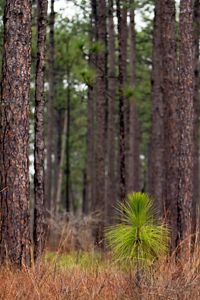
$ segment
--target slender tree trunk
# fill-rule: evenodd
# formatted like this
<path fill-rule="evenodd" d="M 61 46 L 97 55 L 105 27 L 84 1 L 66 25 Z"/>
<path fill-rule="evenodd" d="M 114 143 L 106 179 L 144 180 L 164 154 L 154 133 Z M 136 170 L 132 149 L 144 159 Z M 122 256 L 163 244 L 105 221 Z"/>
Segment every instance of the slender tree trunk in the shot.
<path fill-rule="evenodd" d="M 35 159 L 34 164 L 35 168 L 34 183 L 35 202 L 34 215 L 34 228 L 33 235 L 35 247 L 34 252 L 35 258 L 39 258 L 42 255 L 44 248 L 46 233 L 46 213 L 45 206 L 44 183 L 44 109 L 45 105 L 44 92 L 44 82 L 45 52 L 46 30 L 47 16 L 48 0 L 38 0 L 38 17 L 37 50 L 36 82 L 35 105 L 35 144 L 34 153 Z"/>
<path fill-rule="evenodd" d="M 1 105 L 0 150 L 0 174 L 1 182 L 0 205 L 1 216 L 0 225 L 0 262 L 4 264 L 7 260 L 19 267 L 26 266 L 30 266 L 31 262 L 30 251 L 30 223 L 29 200 L 29 161 L 28 157 L 29 141 L 29 101 L 30 79 L 31 55 L 31 0 L 25 0 L 17 1 L 11 0 L 7 0 L 5 4 L 4 23 L 4 44 L 3 67 L 3 74 L 1 96 Z"/>
<path fill-rule="evenodd" d="M 88 215 L 89 211 L 89 204 L 86 192 L 87 192 L 87 177 L 86 170 L 84 170 L 83 173 L 83 184 L 82 199 L 82 212 L 84 215 Z"/>
<path fill-rule="evenodd" d="M 67 110 L 65 110 L 64 121 L 62 135 L 61 155 L 58 173 L 57 177 L 58 176 L 56 193 L 55 204 L 55 210 L 56 214 L 57 214 L 59 210 L 59 206 L 61 201 L 62 189 L 63 178 L 64 172 L 63 168 L 64 168 L 66 156 L 66 142 L 67 132 L 68 118 L 68 114 Z"/>
<path fill-rule="evenodd" d="M 67 99 L 67 124 L 66 143 L 66 202 L 65 204 L 66 212 L 69 212 L 70 210 L 70 125 L 71 107 L 71 97 L 70 92 L 71 90 L 69 82 L 70 82 L 69 73 L 68 75 L 68 80 Z"/>
<path fill-rule="evenodd" d="M 59 109 L 55 110 L 55 135 L 56 139 L 54 142 L 54 158 L 55 156 L 54 170 L 53 183 L 52 183 L 54 187 L 53 190 L 53 198 L 55 201 L 56 197 L 57 187 L 58 176 L 58 172 L 60 163 L 61 155 L 61 151 L 62 137 L 61 135 L 63 123 L 62 118 L 62 109 Z"/>
<path fill-rule="evenodd" d="M 109 62 L 108 71 L 108 97 L 109 95 L 108 102 L 108 128 L 107 149 L 107 153 L 108 165 L 106 193 L 106 223 L 108 224 L 113 223 L 114 219 L 113 217 L 114 211 L 114 206 L 116 202 L 116 191 L 115 156 L 115 133 L 116 135 L 115 128 L 115 110 L 116 88 L 116 83 L 115 60 L 115 40 L 114 23 L 114 19 L 113 0 L 109 0 L 108 5 L 108 64 Z"/>
<path fill-rule="evenodd" d="M 87 119 L 87 141 L 86 174 L 86 189 L 85 202 L 84 206 L 86 210 L 82 213 L 88 213 L 94 205 L 96 195 L 95 194 L 96 179 L 95 164 L 95 111 L 96 113 L 95 104 L 95 85 L 93 82 L 92 85 L 88 85 L 88 96 Z M 97 5 L 96 0 L 91 0 L 91 30 L 90 39 L 92 43 L 97 41 Z M 89 67 L 95 70 L 97 62 L 97 57 L 96 53 L 90 51 L 89 56 Z"/>
<path fill-rule="evenodd" d="M 192 233 L 195 233 L 196 229 L 196 222 L 197 214 L 196 212 L 197 208 L 197 204 L 199 207 L 199 119 L 198 121 L 199 115 L 199 61 L 199 51 L 200 29 L 200 2 L 199 0 L 195 0 L 194 3 L 193 15 L 194 27 L 194 46 L 195 50 L 194 63 L 194 74 L 195 78 L 194 97 L 194 193 L 193 197 L 192 216 L 192 221 L 193 219 L 192 226 Z"/>
<path fill-rule="evenodd" d="M 119 198 L 124 201 L 126 194 L 126 165 L 125 161 L 126 155 L 126 146 L 125 133 L 127 110 L 127 106 L 126 99 L 124 95 L 124 91 L 126 80 L 127 48 L 127 7 L 125 1 L 117 0 L 117 11 L 118 25 L 119 47 L 119 166 L 119 182 L 120 180 L 119 187 Z"/>
<path fill-rule="evenodd" d="M 52 160 L 53 142 L 52 135 L 53 137 L 53 132 L 54 116 L 53 112 L 54 90 L 54 85 L 55 81 L 54 66 L 55 46 L 54 35 L 55 17 L 54 6 L 54 0 L 51 0 L 51 10 L 49 24 L 49 60 L 48 64 L 49 66 L 49 84 L 48 105 L 48 122 L 47 143 L 47 160 L 46 181 L 46 201 L 48 209 L 51 210 L 52 200 Z"/>
<path fill-rule="evenodd" d="M 194 53 L 193 30 L 193 1 L 191 0 L 186 1 L 182 0 L 180 2 L 180 43 L 179 56 L 180 54 L 179 63 L 179 83 L 180 89 L 179 108 L 180 120 L 181 124 L 180 129 L 180 150 L 179 161 L 180 165 L 179 174 L 179 184 L 178 211 L 180 215 L 179 231 L 179 237 L 181 240 L 188 239 L 187 250 L 190 250 L 190 242 L 192 230 L 192 210 L 193 188 L 193 177 L 194 163 L 193 159 L 194 151 L 194 139 L 193 141 L 194 133 L 194 103 L 193 105 L 194 97 Z"/>
<path fill-rule="evenodd" d="M 97 20 L 98 40 L 101 46 L 101 50 L 97 56 L 97 88 L 96 86 L 97 94 L 97 113 L 96 136 L 96 196 L 94 210 L 98 211 L 100 215 L 100 219 L 97 230 L 95 234 L 96 240 L 97 245 L 102 241 L 103 234 L 105 203 L 105 99 L 106 92 L 105 69 L 105 63 L 106 55 L 105 57 L 106 35 L 106 4 L 105 0 L 98 0 L 97 14 L 98 16 Z"/>
<path fill-rule="evenodd" d="M 140 189 L 140 180 L 139 176 L 140 162 L 139 151 L 140 137 L 139 120 L 137 111 L 137 107 L 135 98 L 130 100 L 129 115 L 129 153 L 128 176 L 128 192 L 139 191 Z M 135 8 L 134 10 L 135 0 L 130 0 L 130 55 L 131 77 L 131 87 L 135 89 L 136 83 L 136 41 L 135 20 Z"/>
<path fill-rule="evenodd" d="M 178 218 L 177 206 L 179 194 L 179 154 L 180 156 L 179 147 L 180 143 L 179 118 L 178 93 L 178 80 L 177 65 L 176 42 L 176 22 L 175 18 L 176 14 L 175 7 L 175 0 L 162 0 L 161 27 L 161 39 L 162 43 L 163 71 L 162 75 L 163 77 L 163 92 L 164 114 L 164 138 L 165 144 L 164 155 L 165 177 L 164 187 L 165 185 L 164 198 L 165 202 L 164 209 L 165 216 L 171 229 L 171 250 L 175 249 L 177 245 L 178 231 L 178 224 L 180 221 Z"/>
<path fill-rule="evenodd" d="M 94 92 L 92 87 L 88 87 L 88 99 L 87 126 L 87 151 L 86 156 L 87 154 L 86 163 L 86 188 L 85 205 L 85 209 L 83 213 L 87 214 L 88 213 L 95 198 L 95 176 L 94 172 L 95 168 L 94 169 L 95 164 L 94 141 L 95 134 L 94 121 Z"/>
<path fill-rule="evenodd" d="M 161 9 L 162 5 L 161 1 L 157 0 L 155 3 L 155 12 L 153 46 L 153 59 L 152 82 L 152 120 L 151 139 L 150 150 L 149 173 L 149 191 L 151 195 L 155 198 L 155 202 L 162 216 L 164 209 L 164 201 L 163 197 L 164 181 L 164 147 L 165 149 L 164 140 L 164 129 L 163 94 L 162 90 L 163 86 L 162 74 L 163 66 L 163 58 L 161 40 Z"/>

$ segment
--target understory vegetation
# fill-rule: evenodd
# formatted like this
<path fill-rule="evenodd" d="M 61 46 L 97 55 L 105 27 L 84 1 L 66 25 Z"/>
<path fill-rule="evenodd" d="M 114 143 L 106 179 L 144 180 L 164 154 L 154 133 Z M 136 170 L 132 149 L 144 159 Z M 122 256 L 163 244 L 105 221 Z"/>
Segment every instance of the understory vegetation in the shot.
<path fill-rule="evenodd" d="M 36 265 L 30 269 L 25 268 L 21 271 L 14 271 L 7 267 L 0 270 L 0 299 L 8 300 L 21 299 L 64 299 L 73 299 L 71 300 L 83 299 L 87 300 L 94 299 L 121 300 L 129 299 L 133 300 L 142 299 L 152 300 L 173 299 L 179 299 L 183 300 L 190 299 L 199 299 L 200 295 L 200 248 L 196 246 L 192 259 L 186 258 L 175 263 L 174 257 L 163 257 L 162 259 L 155 261 L 151 268 L 144 272 L 139 287 L 135 278 L 135 269 L 130 269 L 130 265 L 118 264 L 113 261 L 110 253 L 106 253 L 102 254 L 94 252 L 75 252 L 63 253 L 59 250 L 56 252 L 47 252 L 42 263 Z"/>

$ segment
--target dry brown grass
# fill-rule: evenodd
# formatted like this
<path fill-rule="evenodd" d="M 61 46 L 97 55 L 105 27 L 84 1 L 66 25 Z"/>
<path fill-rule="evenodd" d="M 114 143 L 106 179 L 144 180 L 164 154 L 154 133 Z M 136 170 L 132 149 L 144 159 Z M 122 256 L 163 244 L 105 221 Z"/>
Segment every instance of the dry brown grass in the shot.
<path fill-rule="evenodd" d="M 172 300 L 196 300 L 200 299 L 200 247 L 197 243 L 192 258 L 184 257 L 176 264 L 173 257 L 156 262 L 153 267 L 142 275 L 140 286 L 137 285 L 135 278 L 134 270 L 129 271 L 123 266 L 119 266 L 113 263 L 110 255 L 104 253 L 103 255 L 94 253 L 93 242 L 91 236 L 91 225 L 94 218 L 76 219 L 69 217 L 67 223 L 65 219 L 59 222 L 52 221 L 51 228 L 55 234 L 52 238 L 54 245 L 47 248 L 58 251 L 51 253 L 48 252 L 45 259 L 41 264 L 30 269 L 24 269 L 19 271 L 8 268 L 0 268 L 0 300 L 34 300 L 38 299 L 45 300 L 130 300 L 163 300 L 167 299 Z M 85 254 L 81 255 L 80 249 Z"/>
<path fill-rule="evenodd" d="M 39 267 L 35 267 L 31 269 L 25 269 L 21 271 L 14 271 L 9 268 L 5 268 L 0 271 L 0 299 L 6 300 L 23 299 L 31 300 L 40 299 L 53 299 L 92 300 L 123 300 L 127 299 L 132 300 L 140 299 L 149 300 L 169 299 L 192 300 L 200 299 L 200 249 L 196 248 L 193 259 L 189 262 L 186 257 L 182 262 L 175 264 L 172 259 L 167 261 L 157 262 L 152 269 L 143 276 L 140 288 L 136 285 L 134 275 L 113 265 L 109 259 L 104 258 L 103 265 L 99 264 L 92 268 L 83 267 L 79 264 L 69 268 L 67 266 L 59 269 L 54 263 L 44 263 Z"/>

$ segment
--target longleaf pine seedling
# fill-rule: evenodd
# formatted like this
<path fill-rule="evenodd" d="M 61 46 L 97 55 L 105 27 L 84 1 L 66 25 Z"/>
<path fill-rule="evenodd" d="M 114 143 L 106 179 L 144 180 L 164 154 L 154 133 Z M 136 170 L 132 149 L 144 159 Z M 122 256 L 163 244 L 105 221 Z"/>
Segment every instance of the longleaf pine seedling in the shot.
<path fill-rule="evenodd" d="M 120 219 L 120 224 L 113 225 L 106 230 L 106 238 L 113 252 L 115 260 L 126 261 L 136 264 L 138 268 L 151 265 L 155 259 L 167 254 L 169 238 L 169 230 L 167 226 L 163 224 L 159 224 L 153 209 L 153 201 L 147 194 L 138 192 L 129 194 L 126 201 L 118 204 L 117 209 Z"/>

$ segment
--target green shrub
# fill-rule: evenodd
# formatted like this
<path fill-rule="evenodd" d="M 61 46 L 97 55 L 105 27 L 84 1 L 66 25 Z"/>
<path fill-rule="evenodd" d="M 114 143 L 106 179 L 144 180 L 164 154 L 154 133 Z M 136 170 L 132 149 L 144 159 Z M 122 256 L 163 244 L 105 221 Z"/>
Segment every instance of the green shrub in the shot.
<path fill-rule="evenodd" d="M 151 198 L 146 193 L 133 193 L 128 195 L 126 203 L 119 203 L 117 209 L 120 219 L 120 223 L 109 227 L 106 231 L 106 238 L 113 252 L 115 260 L 126 261 L 136 264 L 138 268 L 151 265 L 154 260 L 166 254 L 168 250 L 169 230 L 167 226 L 163 224 L 159 224 L 158 220 L 156 220 L 156 215 L 153 209 L 153 203 Z"/>

